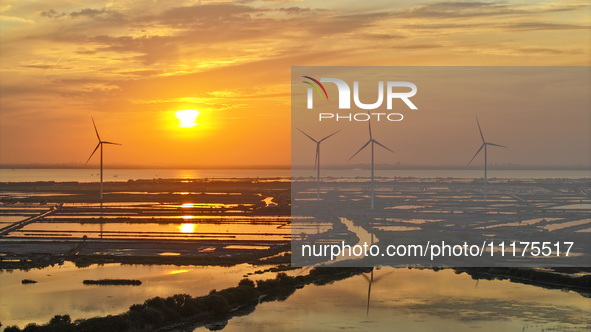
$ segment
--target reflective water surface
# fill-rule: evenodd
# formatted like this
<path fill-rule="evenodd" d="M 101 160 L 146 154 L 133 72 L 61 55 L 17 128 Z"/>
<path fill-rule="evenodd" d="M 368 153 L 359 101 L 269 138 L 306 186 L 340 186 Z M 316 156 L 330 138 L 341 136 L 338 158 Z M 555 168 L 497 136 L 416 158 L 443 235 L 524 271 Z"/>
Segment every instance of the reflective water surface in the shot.
<path fill-rule="evenodd" d="M 289 227 L 279 228 L 284 223 L 258 222 L 253 221 L 247 222 L 238 222 L 216 223 L 199 222 L 202 218 L 184 218 L 185 223 L 124 223 L 110 222 L 101 224 L 96 222 L 82 223 L 39 222 L 30 224 L 10 233 L 8 237 L 33 237 L 37 238 L 46 237 L 53 238 L 62 237 L 81 238 L 85 235 L 89 238 L 143 239 L 203 239 L 262 240 L 283 240 L 290 239 L 291 231 Z"/>
<path fill-rule="evenodd" d="M 231 318 L 223 331 L 339 331 L 343 330 L 458 331 L 472 330 L 479 331 L 578 331 L 591 329 L 591 300 L 573 291 L 550 290 L 539 287 L 503 281 L 474 280 L 466 274 L 457 274 L 452 270 L 435 271 L 426 269 L 387 268 L 374 268 L 373 277 L 368 273 L 322 286 L 309 285 L 298 290 L 285 301 L 261 303 L 252 314 Z M 39 270 L 0 272 L 0 319 L 4 326 L 15 325 L 22 327 L 31 322 L 44 323 L 57 314 L 70 314 L 73 319 L 85 318 L 125 312 L 131 304 L 140 303 L 151 297 L 186 293 L 194 296 L 205 295 L 212 289 L 221 289 L 234 286 L 248 273 L 267 268 L 242 265 L 232 267 L 162 266 L 109 264 L 80 269 L 67 262 L 63 265 Z M 83 279 L 126 278 L 131 276 L 144 282 L 139 286 L 87 286 L 82 284 Z M 251 276 L 253 280 L 274 278 L 276 274 L 268 272 Z M 36 280 L 36 284 L 22 285 L 21 280 L 26 278 Z M 292 275 L 307 272 L 300 270 L 288 272 Z M 194 331 L 208 331 L 203 326 Z"/>
<path fill-rule="evenodd" d="M 195 296 L 207 295 L 211 289 L 222 289 L 236 286 L 246 273 L 268 268 L 264 266 L 253 266 L 245 264 L 230 267 L 208 266 L 142 265 L 107 264 L 100 266 L 95 265 L 85 268 L 77 268 L 73 263 L 67 262 L 64 265 L 26 271 L 0 271 L 0 320 L 4 326 L 17 325 L 23 328 L 27 324 L 33 322 L 40 324 L 47 323 L 55 314 L 69 314 L 73 320 L 126 312 L 130 305 L 143 302 L 147 299 L 157 296 L 165 297 L 183 293 Z M 140 286 L 110 286 L 88 285 L 81 283 L 86 279 L 122 279 L 134 278 L 143 282 Z M 258 279 L 274 278 L 274 273 L 257 274 Z M 21 284 L 22 279 L 31 279 L 38 282 L 35 284 Z"/>
<path fill-rule="evenodd" d="M 369 273 L 322 286 L 311 285 L 297 291 L 284 302 L 273 302 L 260 304 L 253 313 L 246 316 L 232 318 L 223 330 L 228 332 L 243 331 L 443 331 L 547 331 L 551 330 L 566 331 L 578 331 L 591 329 L 591 300 L 573 292 L 547 289 L 504 281 L 477 281 L 465 274 L 457 275 L 451 270 L 434 271 L 430 270 L 382 268 L 375 269 L 371 290 L 368 295 L 371 277 Z M 194 331 L 209 331 L 204 327 L 199 327 Z"/>

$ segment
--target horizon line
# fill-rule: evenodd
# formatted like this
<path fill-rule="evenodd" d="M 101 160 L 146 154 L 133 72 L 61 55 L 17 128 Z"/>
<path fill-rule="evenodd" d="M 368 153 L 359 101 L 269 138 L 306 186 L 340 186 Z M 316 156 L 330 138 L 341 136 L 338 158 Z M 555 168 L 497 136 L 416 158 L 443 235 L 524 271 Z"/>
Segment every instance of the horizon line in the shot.
<path fill-rule="evenodd" d="M 107 169 L 168 169 L 223 170 L 304 170 L 314 166 L 305 164 L 289 165 L 166 165 L 154 166 L 127 164 L 116 164 L 103 167 Z M 440 165 L 408 164 L 393 164 L 384 163 L 380 164 L 375 164 L 375 168 L 381 170 L 467 170 L 480 169 L 478 164 L 472 166 L 448 164 Z M 0 163 L 0 169 L 95 169 L 97 165 L 86 165 L 75 163 Z M 495 165 L 489 165 L 491 169 L 504 170 L 590 170 L 590 165 L 538 165 L 504 164 L 499 164 Z M 369 168 L 370 164 L 333 165 L 324 165 L 324 170 L 350 170 Z"/>

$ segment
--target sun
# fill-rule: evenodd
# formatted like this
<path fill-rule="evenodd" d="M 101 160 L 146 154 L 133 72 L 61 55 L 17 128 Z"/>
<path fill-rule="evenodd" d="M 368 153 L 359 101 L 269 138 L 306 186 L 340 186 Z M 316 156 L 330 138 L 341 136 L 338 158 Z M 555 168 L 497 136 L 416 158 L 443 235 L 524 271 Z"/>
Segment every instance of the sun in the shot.
<path fill-rule="evenodd" d="M 196 120 L 196 119 L 199 114 L 200 113 L 196 110 L 181 110 L 176 112 L 176 116 L 179 120 L 180 121 L 179 126 L 183 128 L 191 128 L 197 125 Z"/>

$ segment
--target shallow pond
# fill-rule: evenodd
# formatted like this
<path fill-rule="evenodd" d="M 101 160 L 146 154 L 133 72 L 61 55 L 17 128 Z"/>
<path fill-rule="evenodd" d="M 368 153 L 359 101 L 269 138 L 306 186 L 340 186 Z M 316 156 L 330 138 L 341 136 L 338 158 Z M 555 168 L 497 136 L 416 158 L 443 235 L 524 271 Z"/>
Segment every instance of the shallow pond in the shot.
<path fill-rule="evenodd" d="M 184 223 L 120 223 L 114 222 L 102 223 L 96 222 L 80 223 L 40 222 L 32 223 L 10 233 L 8 237 L 31 237 L 40 238 L 44 237 L 51 238 L 64 237 L 81 238 L 85 235 L 89 238 L 134 239 L 204 239 L 243 240 L 274 240 L 278 241 L 289 239 L 291 235 L 290 227 L 281 227 L 282 223 L 238 223 L 215 223 L 199 222 L 200 219 L 186 218 Z"/>

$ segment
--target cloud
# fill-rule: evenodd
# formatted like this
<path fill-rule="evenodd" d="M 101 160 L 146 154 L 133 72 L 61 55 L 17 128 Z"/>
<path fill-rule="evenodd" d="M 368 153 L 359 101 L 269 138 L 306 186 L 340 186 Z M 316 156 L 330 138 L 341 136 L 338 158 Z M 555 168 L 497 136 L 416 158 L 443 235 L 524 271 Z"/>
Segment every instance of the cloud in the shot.
<path fill-rule="evenodd" d="M 73 18 L 86 17 L 96 19 L 114 21 L 118 21 L 123 20 L 124 16 L 123 14 L 116 11 L 112 11 L 107 9 L 97 9 L 85 8 L 87 9 L 82 9 L 78 11 L 72 12 L 68 15 Z"/>
<path fill-rule="evenodd" d="M 559 23 L 539 22 L 530 22 L 500 23 L 490 21 L 492 22 L 472 23 L 435 23 L 425 22 L 403 25 L 404 29 L 415 30 L 429 30 L 433 32 L 437 31 L 454 30 L 464 30 L 469 29 L 473 31 L 477 29 L 490 30 L 501 30 L 513 32 L 527 31 L 566 30 L 585 30 L 591 28 L 591 26 L 572 24 Z"/>
<path fill-rule="evenodd" d="M 512 50 L 515 52 L 521 54 L 528 54 L 541 56 L 546 55 L 558 55 L 575 54 L 580 53 L 580 51 L 570 50 L 561 50 L 546 48 L 535 48 L 537 47 L 521 48 L 519 47 Z"/>
<path fill-rule="evenodd" d="M 526 56 L 532 59 L 531 57 L 543 57 L 559 55 L 568 55 L 581 54 L 584 52 L 579 49 L 558 49 L 538 47 L 524 47 L 513 44 L 507 44 L 503 43 L 493 47 L 486 45 L 479 46 L 473 45 L 470 47 L 457 47 L 455 52 L 462 54 L 479 54 L 488 55 L 509 56 L 513 57 L 518 56 Z"/>
<path fill-rule="evenodd" d="M 12 8 L 12 5 L 10 4 L 5 1 L 2 2 L 4 3 L 0 4 L 0 13 L 2 13 L 8 11 Z"/>
<path fill-rule="evenodd" d="M 80 86 L 80 89 L 86 92 L 92 92 L 96 91 L 101 92 L 107 92 L 115 90 L 120 90 L 120 87 L 116 85 L 111 84 L 99 83 L 87 83 L 87 84 Z"/>
<path fill-rule="evenodd" d="M 357 38 L 367 40 L 385 40 L 400 39 L 404 39 L 408 37 L 399 34 L 383 33 L 360 33 L 356 35 Z"/>
<path fill-rule="evenodd" d="M 178 55 L 178 38 L 170 36 L 153 36 L 131 37 L 129 36 L 115 37 L 104 35 L 89 38 L 91 42 L 103 45 L 97 48 L 96 51 L 119 52 L 126 52 L 139 53 L 138 58 L 140 58 L 144 64 L 149 65 L 157 62 L 163 59 L 175 59 Z"/>
<path fill-rule="evenodd" d="M 565 24 L 556 23 L 540 22 L 518 22 L 520 23 L 502 24 L 498 26 L 507 29 L 516 30 L 540 31 L 545 30 L 587 30 L 591 28 L 591 26 L 587 25 Z"/>
<path fill-rule="evenodd" d="M 411 9 L 404 10 L 397 13 L 397 16 L 403 17 L 422 18 L 459 18 L 472 17 L 493 16 L 515 14 L 522 13 L 522 11 L 510 6 L 505 3 L 495 2 L 436 2 L 427 4 L 419 5 Z"/>
<path fill-rule="evenodd" d="M 53 9 L 49 9 L 51 10 L 41 12 L 40 15 L 40 16 L 50 18 L 59 18 L 67 15 L 64 13 L 59 13 Z"/>
<path fill-rule="evenodd" d="M 291 15 L 295 15 L 308 13 L 312 10 L 309 8 L 292 7 L 288 7 L 286 8 L 281 8 L 277 9 L 277 11 L 281 11 Z"/>
<path fill-rule="evenodd" d="M 86 8 L 80 10 L 67 13 L 63 12 L 59 13 L 54 9 L 47 10 L 40 13 L 40 16 L 48 18 L 57 19 L 67 17 L 73 18 L 74 19 L 83 17 L 88 18 L 100 20 L 110 20 L 108 21 L 122 20 L 125 16 L 119 12 L 106 9 L 98 9 Z"/>
<path fill-rule="evenodd" d="M 429 37 L 457 39 L 448 35 L 451 29 L 457 35 L 471 36 L 461 32 L 468 31 L 474 35 L 495 30 L 512 33 L 549 30 L 573 30 L 589 28 L 574 22 L 560 22 L 539 14 L 581 10 L 581 4 L 568 5 L 563 3 L 549 5 L 545 4 L 519 5 L 496 1 L 431 2 L 401 8 L 393 6 L 356 11 L 354 14 L 340 7 L 312 8 L 305 5 L 276 8 L 265 2 L 201 3 L 187 6 L 167 7 L 158 4 L 147 6 L 143 1 L 134 1 L 125 6 L 68 10 L 64 7 L 42 11 L 41 16 L 54 19 L 54 25 L 24 37 L 32 40 L 55 41 L 75 47 L 74 53 L 82 56 L 89 65 L 104 57 L 130 63 L 130 70 L 105 70 L 118 75 L 145 76 L 153 70 L 163 75 L 180 75 L 216 66 L 229 66 L 237 63 L 282 57 L 286 50 L 305 55 L 322 40 L 328 41 L 322 47 L 353 57 L 378 49 L 423 49 L 449 47 L 449 54 L 461 49 L 469 40 L 458 43 L 442 43 Z M 554 49 L 548 46 L 528 45 L 532 48 Z M 359 45 L 351 45 L 350 40 L 357 40 Z M 444 20 L 447 18 L 458 18 L 463 20 Z"/>
<path fill-rule="evenodd" d="M 161 70 L 152 70 L 149 69 L 145 70 L 127 70 L 119 71 L 118 74 L 125 76 L 152 76 L 161 74 L 164 72 Z"/>
<path fill-rule="evenodd" d="M 251 14 L 265 12 L 266 10 L 243 5 L 229 4 L 207 4 L 205 5 L 198 5 L 172 8 L 153 16 L 148 16 L 142 19 L 145 22 L 156 23 L 171 26 L 181 26 L 185 27 L 204 26 L 219 26 L 226 23 L 235 24 L 237 19 L 240 21 L 251 19 Z"/>
<path fill-rule="evenodd" d="M 4 15 L 0 15 L 0 21 L 10 22 L 21 23 L 25 23 L 30 24 L 35 22 L 32 20 L 21 17 Z"/>
<path fill-rule="evenodd" d="M 310 38 L 326 38 L 339 37 L 325 47 L 340 47 L 342 40 L 351 39 L 377 43 L 373 47 L 418 49 L 440 47 L 431 40 L 418 40 L 414 32 L 422 30 L 431 35 L 445 35 L 447 30 L 492 30 L 517 31 L 566 30 L 583 29 L 587 27 L 571 23 L 536 21 L 520 21 L 524 17 L 529 17 L 544 12 L 571 11 L 578 10 L 581 6 L 534 6 L 516 5 L 500 2 L 465 1 L 461 2 L 433 2 L 400 9 L 392 8 L 349 14 L 342 10 L 314 9 L 296 6 L 276 8 L 265 7 L 264 3 L 210 3 L 157 9 L 151 8 L 146 11 L 120 11 L 104 8 L 99 9 L 89 8 L 60 13 L 53 9 L 42 12 L 41 16 L 61 20 L 60 28 L 37 37 L 41 39 L 47 38 L 62 42 L 85 45 L 85 49 L 75 50 L 77 54 L 97 57 L 103 54 L 127 54 L 144 66 L 176 63 L 189 55 L 203 60 L 192 69 L 182 68 L 168 70 L 180 73 L 199 69 L 206 66 L 229 64 L 239 61 L 252 61 L 261 56 L 277 56 L 281 50 L 294 44 L 314 44 Z M 468 19 L 487 17 L 491 22 L 443 22 L 435 19 L 458 18 Z M 495 17 L 509 17 L 516 22 L 496 22 Z M 412 38 L 413 42 L 398 46 L 396 41 Z M 389 31 L 383 30 L 385 26 L 391 27 Z"/>

